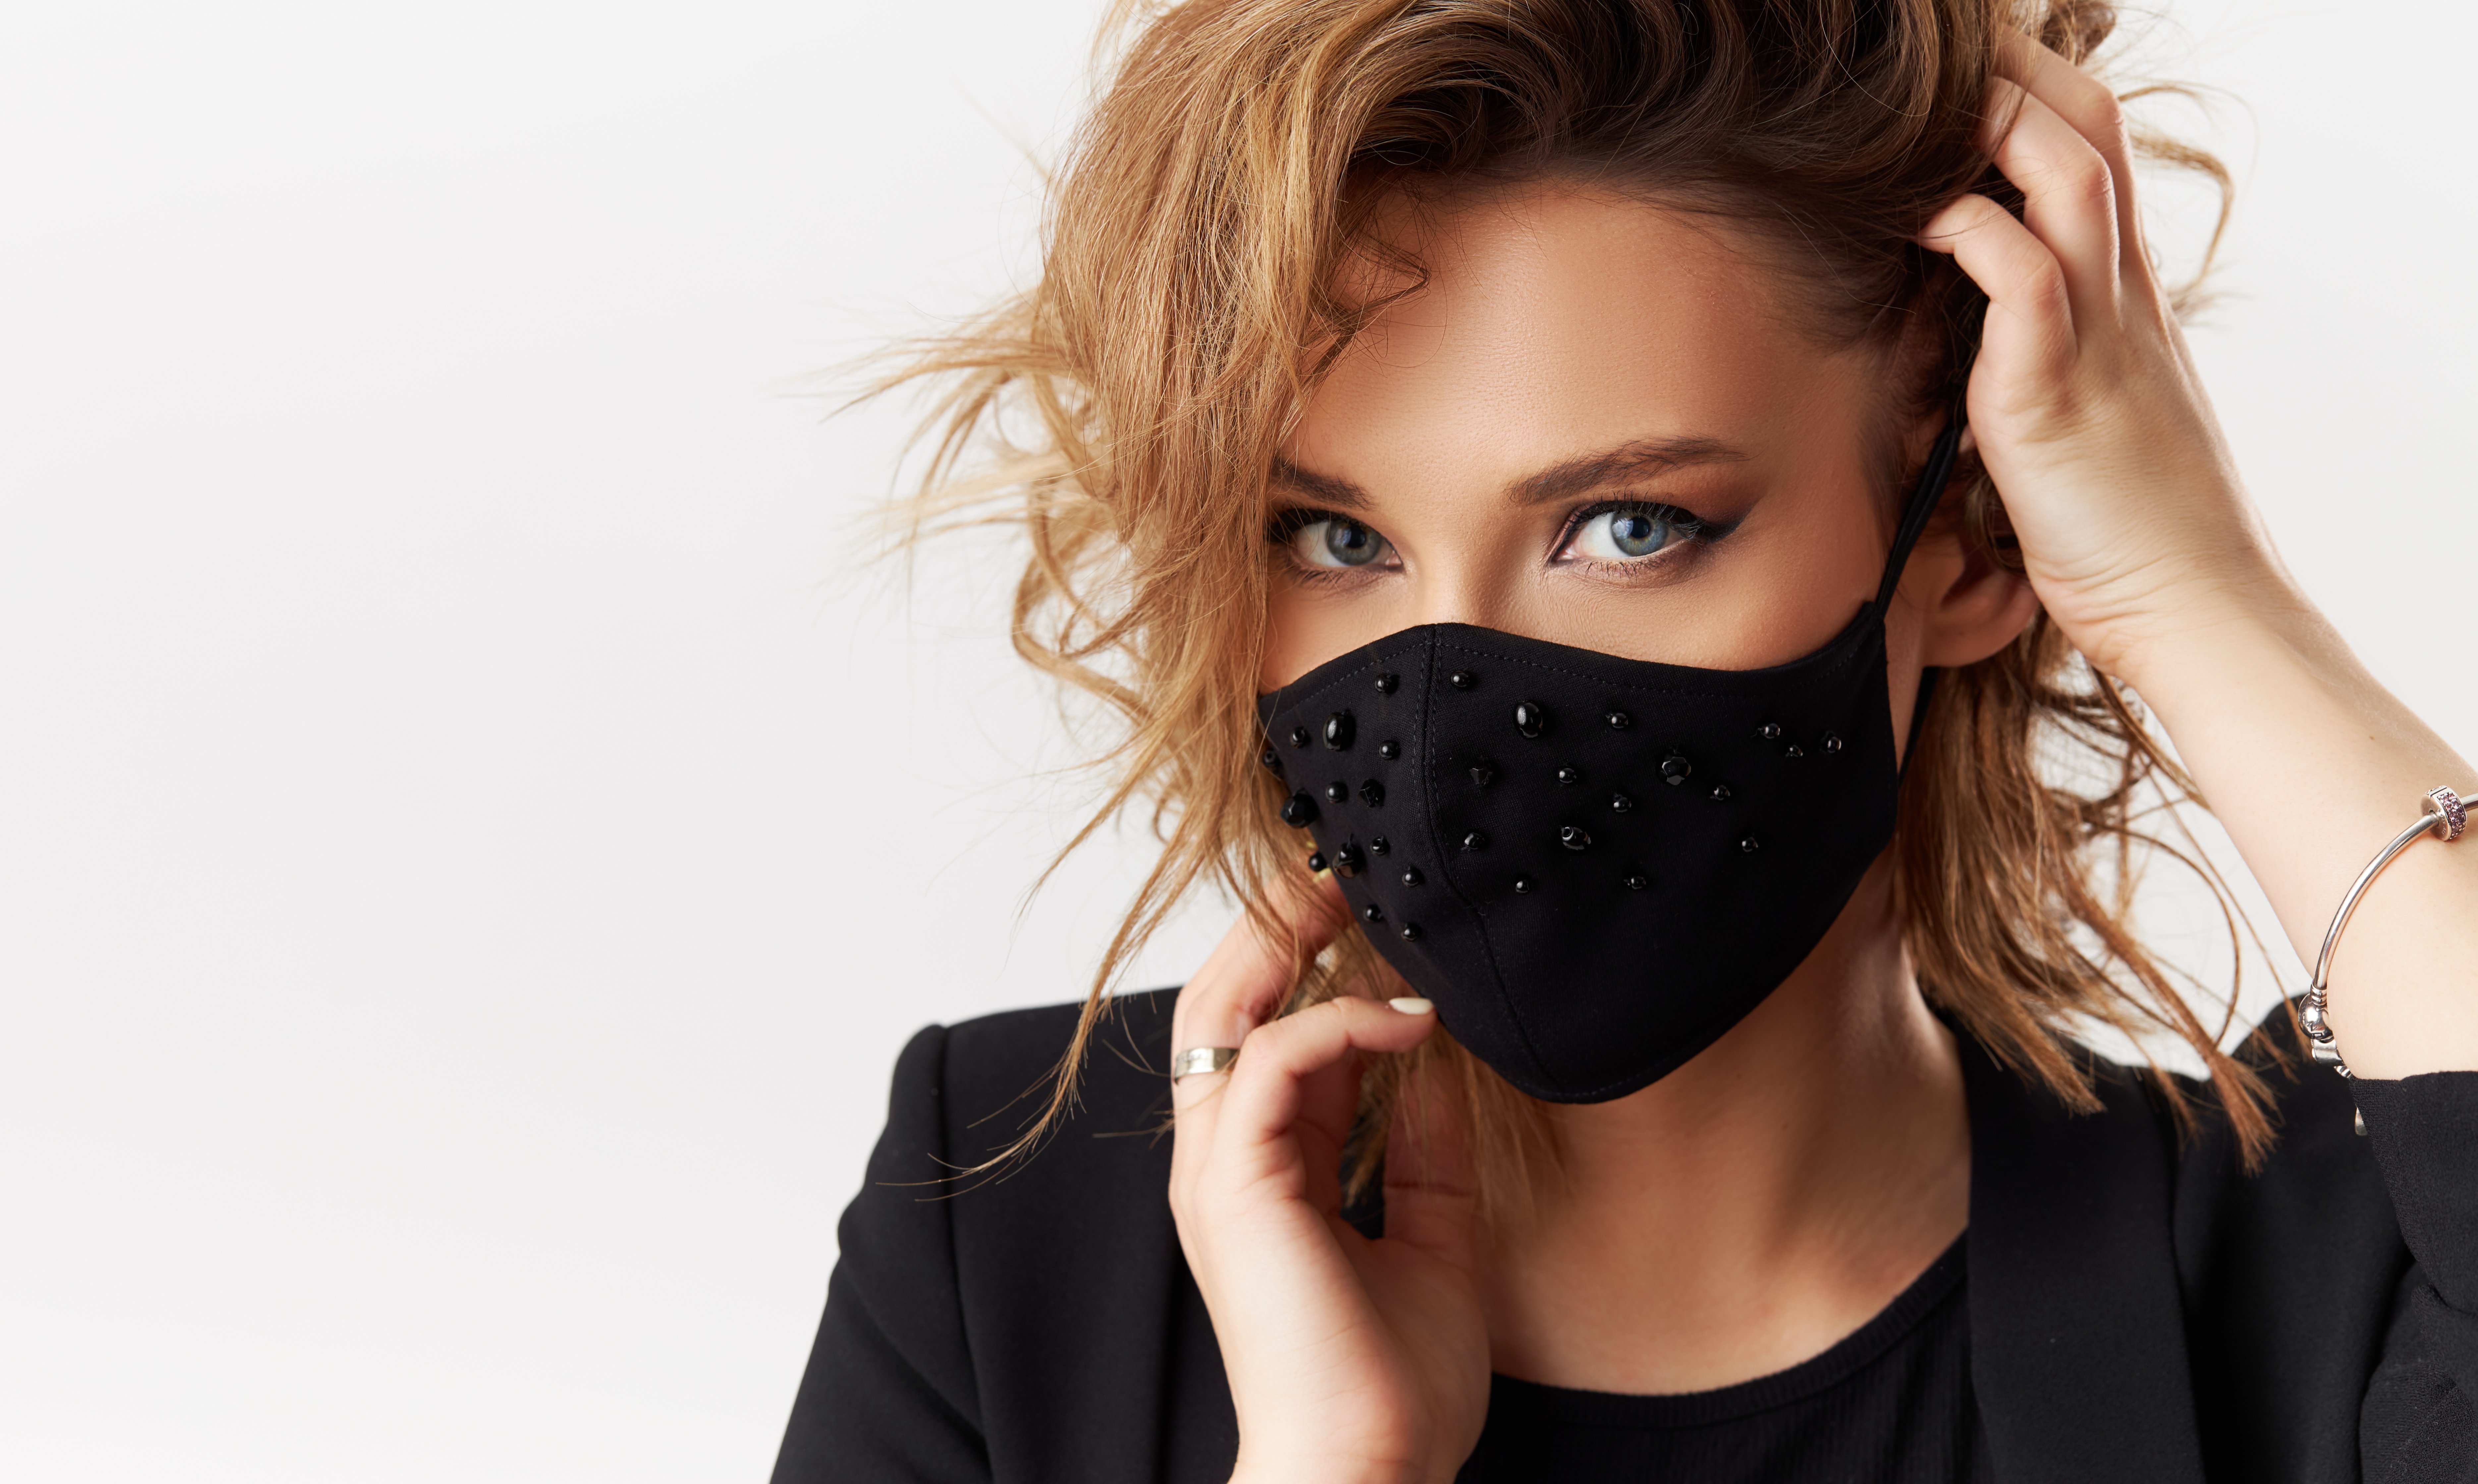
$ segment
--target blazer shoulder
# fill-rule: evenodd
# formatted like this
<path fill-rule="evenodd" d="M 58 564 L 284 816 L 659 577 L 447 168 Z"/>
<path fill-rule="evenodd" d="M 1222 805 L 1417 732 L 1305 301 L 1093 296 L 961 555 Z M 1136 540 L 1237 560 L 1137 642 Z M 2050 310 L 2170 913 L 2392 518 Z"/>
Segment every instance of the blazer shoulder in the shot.
<path fill-rule="evenodd" d="M 2235 1054 L 2257 1073 L 2268 1097 L 2275 1141 L 2258 1168 L 2248 1170 L 2219 1090 L 2208 1081 L 2179 1078 L 2195 1119 L 2178 1142 L 2173 1237 L 2194 1375 L 2199 1424 L 2209 1454 L 2236 1477 L 2275 1481 L 2354 1477 L 2359 1465 L 2360 1402 L 2379 1357 L 2410 1256 L 2368 1141 L 2356 1133 L 2350 1085 L 2299 1052 L 2289 1007 L 2277 1004 Z"/>
<path fill-rule="evenodd" d="M 992 1157 L 1021 1135 L 1047 1104 L 1084 1007 L 1073 1002 L 993 1014 L 954 1023 L 944 1030 L 940 1097 L 948 1121 L 949 1157 L 966 1164 Z M 1115 994 L 1106 1002 L 1078 1069 L 1074 1113 L 1046 1143 L 1036 1166 L 1057 1146 L 1164 1127 L 1169 1111 L 1169 1044 L 1176 988 Z"/>
<path fill-rule="evenodd" d="M 1236 1449 L 1236 1426 L 1209 1318 L 1183 1261 L 1170 1207 L 1170 1025 L 1175 991 L 1114 995 L 1087 1046 L 1070 1113 L 1033 1149 L 972 1174 L 1022 1136 L 1048 1104 L 1061 1059 L 1072 1044 L 1082 1007 L 1070 1003 L 959 1021 L 946 1031 L 941 1112 L 952 1172 L 943 1205 L 951 1235 L 956 1289 L 980 1387 L 980 1412 L 998 1477 L 1226 1479 Z"/>

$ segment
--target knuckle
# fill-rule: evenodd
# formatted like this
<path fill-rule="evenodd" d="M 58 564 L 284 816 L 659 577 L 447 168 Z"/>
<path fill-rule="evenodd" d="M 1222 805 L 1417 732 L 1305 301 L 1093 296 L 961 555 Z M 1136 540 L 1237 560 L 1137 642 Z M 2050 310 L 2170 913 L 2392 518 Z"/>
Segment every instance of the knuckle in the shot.
<path fill-rule="evenodd" d="M 2027 245 L 1990 285 L 1990 294 L 2010 314 L 2042 324 L 2070 318 L 2070 295 L 2064 274 L 2053 256 Z"/>
<path fill-rule="evenodd" d="M 2126 129 L 2126 114 L 2122 102 L 2109 87 L 2086 74 L 2080 74 L 2072 92 L 2077 112 L 2085 127 L 2098 136 L 2114 137 Z"/>
<path fill-rule="evenodd" d="M 1270 1019 L 1252 1028 L 1241 1041 L 1239 1056 L 1228 1075 L 1233 1083 L 1274 1072 L 1288 1072 L 1301 1053 L 1305 1028 L 1300 1023 L 1306 1011 Z"/>
<path fill-rule="evenodd" d="M 2094 206 L 2111 205 L 2115 188 L 2113 174 L 2103 158 L 2094 150 L 2086 149 L 2063 173 L 2065 187 L 2077 200 Z"/>
<path fill-rule="evenodd" d="M 2062 314 L 2070 309 L 2069 288 L 2061 268 L 2053 258 L 2043 258 L 2032 266 L 2024 285 L 2026 302 L 2032 308 L 2053 314 Z"/>

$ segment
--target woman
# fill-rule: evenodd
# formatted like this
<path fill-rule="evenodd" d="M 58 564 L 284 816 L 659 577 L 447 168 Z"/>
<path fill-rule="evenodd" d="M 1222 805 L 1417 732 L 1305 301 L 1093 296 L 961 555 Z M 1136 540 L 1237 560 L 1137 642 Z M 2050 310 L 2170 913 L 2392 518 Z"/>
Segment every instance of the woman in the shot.
<path fill-rule="evenodd" d="M 1182 891 L 1209 873 L 1250 906 L 1185 988 L 925 1030 L 903 1055 L 870 1185 L 856 1201 L 777 1479 L 2478 1479 L 2478 850 L 2449 845 L 2478 773 L 2372 680 L 2285 573 L 2234 471 L 2140 232 L 2131 135 L 2109 89 L 2078 67 L 2111 25 L 2104 5 L 2004 0 L 1192 0 L 1144 24 L 1062 174 L 1043 283 L 917 367 L 955 377 L 941 469 L 1012 408 L 1039 437 L 932 508 L 1020 490 L 1036 550 L 1020 593 L 1018 646 L 1126 720 L 1119 795 L 1158 800 L 1168 847 L 1102 977 Z M 2350 924 L 2325 1003 L 2285 1008 L 2232 1054 L 2125 927 L 2121 881 L 2139 799 L 2150 787 L 2207 795 L 2309 959 L 2377 846 L 2400 846 Z M 2068 1039 L 2087 1022 L 2182 1036 L 2209 1078 L 2111 1068 Z"/>

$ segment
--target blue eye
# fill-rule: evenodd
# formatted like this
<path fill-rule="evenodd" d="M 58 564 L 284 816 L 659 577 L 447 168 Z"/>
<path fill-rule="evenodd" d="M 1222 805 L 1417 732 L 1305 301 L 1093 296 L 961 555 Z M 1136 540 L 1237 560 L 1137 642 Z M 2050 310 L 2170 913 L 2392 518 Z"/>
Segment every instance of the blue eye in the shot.
<path fill-rule="evenodd" d="M 1623 507 L 1591 515 L 1577 527 L 1569 545 L 1573 554 L 1585 560 L 1623 562 L 1654 555 L 1693 533 L 1693 524 L 1674 518 L 1670 513 L 1656 508 Z"/>
<path fill-rule="evenodd" d="M 1611 544 L 1630 556 L 1647 555 L 1661 548 L 1668 541 L 1669 523 L 1642 513 L 1617 513 L 1609 517 L 1608 532 Z"/>
<path fill-rule="evenodd" d="M 1372 528 L 1341 516 L 1322 516 L 1302 522 L 1290 534 L 1287 543 L 1293 555 L 1307 566 L 1327 568 L 1351 568 L 1368 566 L 1382 557 L 1389 546 L 1385 539 Z"/>

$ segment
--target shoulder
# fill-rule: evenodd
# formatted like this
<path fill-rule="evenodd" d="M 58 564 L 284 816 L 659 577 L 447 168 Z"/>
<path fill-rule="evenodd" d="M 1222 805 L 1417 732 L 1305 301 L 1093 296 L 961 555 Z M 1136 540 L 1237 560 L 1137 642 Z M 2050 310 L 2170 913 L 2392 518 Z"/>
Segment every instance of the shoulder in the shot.
<path fill-rule="evenodd" d="M 2256 1073 L 2265 1093 L 2275 1142 L 2258 1168 L 2248 1170 L 2217 1086 L 2181 1074 L 2174 1079 L 2193 1115 L 2189 1125 L 2179 1132 L 2177 1163 L 2178 1223 L 2182 1242 L 2204 1246 L 2242 1239 L 2297 1250 L 2315 1249 L 2330 1255 L 2370 1254 L 2389 1262 L 2400 1248 L 2390 1199 L 2368 1141 L 2357 1132 L 2356 1107 L 2347 1081 L 2307 1059 L 2297 1047 L 2288 1006 L 2277 1004 L 2233 1055 Z"/>
<path fill-rule="evenodd" d="M 1114 995 L 1087 1048 L 1070 1113 L 1038 1146 L 1016 1159 L 975 1170 L 1017 1140 L 1045 1107 L 1083 1010 L 1075 1003 L 994 1015 L 923 1032 L 898 1070 L 894 1101 L 916 1109 L 911 1127 L 939 1141 L 936 1234 L 915 1224 L 916 1236 L 944 1243 L 954 1313 L 971 1361 L 990 1457 L 1027 1476 L 1220 1478 L 1227 1475 L 1236 1431 L 1209 1320 L 1185 1266 L 1168 1203 L 1170 1024 L 1176 990 Z M 900 1110 L 890 1116 L 890 1133 L 906 1122 Z M 904 1204 L 922 1211 L 917 1192 Z"/>
<path fill-rule="evenodd" d="M 1068 1109 L 1036 1146 L 1007 1154 L 1049 1107 L 1084 1007 L 1072 1003 L 999 1013 L 919 1031 L 897 1059 L 885 1125 L 862 1195 L 847 1215 L 844 1247 L 872 1245 L 872 1227 L 899 1231 L 905 1243 L 926 1222 L 942 1229 L 967 1288 L 975 1258 L 999 1263 L 1034 1257 L 1063 1232 L 1100 1214 L 1163 1206 L 1168 1177 L 1169 1035 L 1176 990 L 1119 994 L 1107 1002 L 1086 1049 Z"/>
<path fill-rule="evenodd" d="M 938 1094 L 958 1125 L 952 1157 L 971 1164 L 1008 1144 L 1046 1102 L 1083 1013 L 1082 1003 L 1068 1003 L 994 1014 L 933 1029 L 940 1044 Z M 1089 1137 L 1157 1123 L 1167 1115 L 1171 1018 L 1177 991 L 1166 989 L 1119 994 L 1105 1001 L 1078 1074 L 1075 1114 L 1052 1143 L 1074 1144 L 1074 1134 Z"/>
<path fill-rule="evenodd" d="M 777 1481 L 859 1478 L 1162 1477 L 1203 1480 L 1226 1477 L 1237 1435 L 1208 1320 L 1184 1268 L 1168 1206 L 1168 1045 L 1174 991 L 1115 997 L 1090 1044 L 1069 1114 L 1034 1150 L 993 1165 L 1045 1109 L 1084 1008 L 1071 1004 L 994 1015 L 919 1031 L 898 1058 L 884 1131 L 840 1228 L 841 1249 L 819 1336 L 778 1462 Z"/>
<path fill-rule="evenodd" d="M 999 1013 L 921 1031 L 899 1059 L 871 1187 L 854 1205 L 911 1227 L 929 1205 L 946 1237 L 964 1301 L 992 1313 L 1024 1311 L 1025 1295 L 1008 1291 L 1014 1274 L 1038 1269 L 1059 1283 L 1090 1266 L 1089 1234 L 1107 1229 L 1131 1243 L 1158 1245 L 1170 1238 L 1167 1194 L 1170 1158 L 1168 1044 L 1175 990 L 1121 994 L 1108 1001 L 1088 1044 L 1066 1110 L 1034 1146 L 1015 1148 L 1049 1105 L 1084 1007 L 1068 1004 Z"/>
<path fill-rule="evenodd" d="M 2276 1142 L 2258 1169 L 2246 1170 L 2233 1127 L 2211 1083 L 2180 1079 L 2198 1117 L 2177 1145 L 2173 1235 L 2201 1421 L 2212 1456 L 2240 1462 L 2243 1477 L 2348 1477 L 2358 1465 L 2359 1405 L 2383 1350 L 2410 1257 L 2369 1141 L 2358 1133 L 2349 1083 L 2297 1052 L 2288 1005 L 2276 1006 L 2237 1054 L 2257 1072 L 2270 1097 Z"/>

